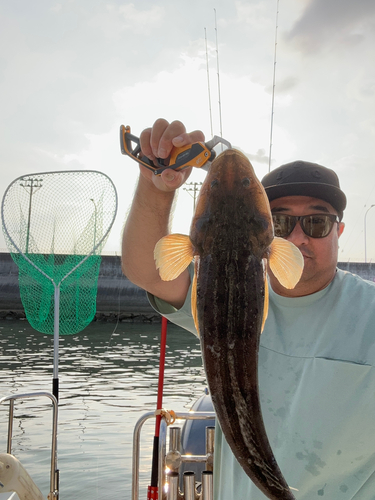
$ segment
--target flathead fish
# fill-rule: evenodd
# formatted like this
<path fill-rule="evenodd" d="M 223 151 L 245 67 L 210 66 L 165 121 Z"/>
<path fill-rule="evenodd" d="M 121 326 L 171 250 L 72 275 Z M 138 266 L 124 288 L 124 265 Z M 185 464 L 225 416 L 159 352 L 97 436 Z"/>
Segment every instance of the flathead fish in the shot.
<path fill-rule="evenodd" d="M 267 436 L 261 412 L 258 384 L 258 356 L 260 337 L 268 313 L 267 265 L 285 288 L 293 288 L 300 279 L 303 268 L 303 258 L 298 248 L 286 240 L 274 237 L 272 219 L 267 196 L 247 157 L 237 150 L 228 149 L 217 157 L 212 164 L 201 189 L 189 236 L 172 234 L 160 239 L 155 248 L 155 260 L 162 280 L 174 280 L 195 258 L 195 272 L 192 287 L 192 313 L 201 341 L 202 353 L 207 380 L 216 414 L 225 437 L 236 458 L 246 473 L 260 490 L 271 500 L 291 500 L 295 498 L 276 462 Z"/>

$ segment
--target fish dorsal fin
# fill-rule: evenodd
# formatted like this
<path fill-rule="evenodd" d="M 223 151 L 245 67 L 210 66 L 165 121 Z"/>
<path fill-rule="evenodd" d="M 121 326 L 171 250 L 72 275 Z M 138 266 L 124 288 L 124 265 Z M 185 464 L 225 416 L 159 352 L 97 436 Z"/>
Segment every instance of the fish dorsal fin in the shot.
<path fill-rule="evenodd" d="M 188 266 L 193 259 L 193 247 L 189 237 L 187 235 L 177 234 L 170 234 L 160 239 L 157 243 L 154 250 L 154 256 L 156 264 L 156 267 L 159 271 L 160 276 L 163 281 L 170 281 L 176 279 Z"/>
<path fill-rule="evenodd" d="M 264 326 L 268 315 L 269 303 L 269 292 L 268 285 L 267 272 L 265 268 L 264 273 L 264 306 L 262 324 L 261 329 L 261 333 L 263 332 Z"/>
<path fill-rule="evenodd" d="M 198 319 L 197 306 L 197 278 L 198 264 L 197 260 L 200 258 L 196 256 L 195 269 L 192 286 L 191 295 L 191 309 L 194 322 L 197 331 L 198 337 L 200 336 L 199 329 Z"/>
<path fill-rule="evenodd" d="M 299 249 L 294 244 L 289 241 L 279 237 L 275 237 L 270 247 L 269 264 L 271 270 L 282 286 L 288 289 L 294 288 L 300 279 L 303 271 L 304 263 L 303 257 Z"/>

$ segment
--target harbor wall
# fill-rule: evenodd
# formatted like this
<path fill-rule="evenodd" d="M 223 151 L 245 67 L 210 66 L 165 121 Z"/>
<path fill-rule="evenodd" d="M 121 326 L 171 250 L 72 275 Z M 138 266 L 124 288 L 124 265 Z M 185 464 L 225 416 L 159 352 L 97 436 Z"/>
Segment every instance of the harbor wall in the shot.
<path fill-rule="evenodd" d="M 143 321 L 148 322 L 159 321 L 160 319 L 148 302 L 145 291 L 130 282 L 122 273 L 120 256 L 102 256 L 98 280 L 97 297 L 97 310 L 95 319 L 106 321 Z M 24 310 L 20 296 L 18 281 L 18 268 L 12 259 L 10 253 L 0 253 L 0 319 L 5 318 L 11 319 L 12 317 L 19 318 L 25 317 Z"/>
<path fill-rule="evenodd" d="M 129 281 L 122 273 L 120 256 L 102 256 L 98 282 L 96 319 L 104 321 L 144 321 L 149 322 L 160 321 L 159 317 L 150 306 L 144 291 Z M 9 253 L 0 253 L 0 318 L 25 317 L 18 286 L 18 268 L 12 259 Z M 338 268 L 348 271 L 370 281 L 375 281 L 375 263 L 339 262 Z"/>

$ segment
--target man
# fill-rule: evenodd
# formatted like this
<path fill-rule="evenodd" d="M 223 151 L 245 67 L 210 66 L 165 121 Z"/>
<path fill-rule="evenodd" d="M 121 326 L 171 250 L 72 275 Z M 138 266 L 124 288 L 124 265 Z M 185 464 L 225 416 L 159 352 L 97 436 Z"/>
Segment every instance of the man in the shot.
<path fill-rule="evenodd" d="M 270 172 L 262 181 L 270 201 L 276 235 L 286 238 L 299 248 L 304 258 L 304 272 L 295 289 L 287 290 L 270 274 L 270 304 L 269 313 L 261 339 L 259 358 L 259 380 L 263 415 L 268 436 L 277 461 L 289 485 L 298 490 L 295 494 L 298 500 L 309 500 L 315 498 L 370 500 L 375 498 L 375 285 L 337 269 L 338 240 L 344 229 L 342 219 L 346 198 L 333 171 L 319 165 L 305 162 L 293 162 Z M 141 167 L 141 176 L 124 232 L 122 261 L 124 273 L 135 283 L 148 291 L 151 304 L 173 322 L 191 331 L 195 332 L 190 309 L 191 268 L 171 282 L 162 282 L 155 268 L 153 253 L 156 242 L 167 233 L 175 190 L 187 179 L 189 172 L 164 171 L 159 178 Z M 218 427 L 216 434 L 214 474 L 214 500 L 265 500 L 265 496 L 254 486 L 238 464 Z M 151 129 L 145 130 L 141 136 L 142 152 L 151 159 L 158 157 L 166 158 L 173 147 L 204 140 L 203 134 L 198 131 L 187 134 L 182 123 L 158 120 Z"/>

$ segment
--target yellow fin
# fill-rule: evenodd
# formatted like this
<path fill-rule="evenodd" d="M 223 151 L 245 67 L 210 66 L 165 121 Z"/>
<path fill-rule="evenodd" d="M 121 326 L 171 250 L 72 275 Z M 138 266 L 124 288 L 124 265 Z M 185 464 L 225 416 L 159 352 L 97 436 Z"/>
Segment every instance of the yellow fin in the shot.
<path fill-rule="evenodd" d="M 193 248 L 189 237 L 181 234 L 170 234 L 160 239 L 157 243 L 154 250 L 154 256 L 156 263 L 156 267 L 159 271 L 160 276 L 163 281 L 170 281 L 176 279 L 188 266 L 193 259 Z"/>
<path fill-rule="evenodd" d="M 275 237 L 271 245 L 269 258 L 268 262 L 271 270 L 282 286 L 288 289 L 294 288 L 300 279 L 303 271 L 304 263 L 303 257 L 299 249 L 292 243 L 282 238 Z"/>
<path fill-rule="evenodd" d="M 268 285 L 267 272 L 265 269 L 264 276 L 265 282 L 264 295 L 265 293 L 264 300 L 264 306 L 262 323 L 261 332 L 262 334 L 264 327 L 268 315 L 269 303 L 269 294 Z"/>
<path fill-rule="evenodd" d="M 197 272 L 198 266 L 196 260 L 195 265 L 195 271 L 193 279 L 191 294 L 191 306 L 192 314 L 195 326 L 197 331 L 198 337 L 200 336 L 199 329 L 198 319 L 197 308 Z M 199 259 L 199 257 L 196 258 Z"/>

